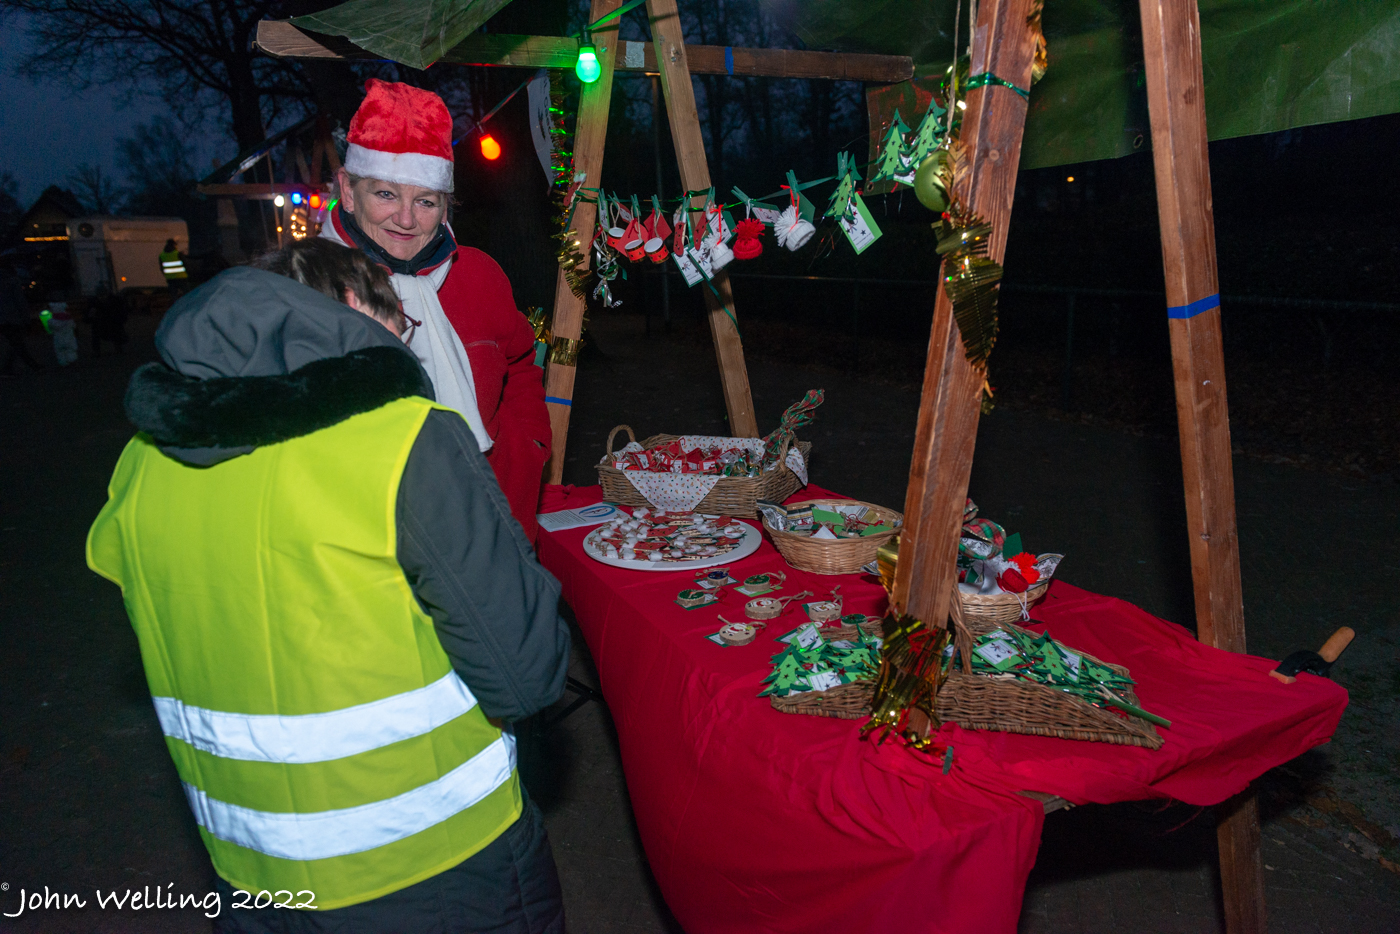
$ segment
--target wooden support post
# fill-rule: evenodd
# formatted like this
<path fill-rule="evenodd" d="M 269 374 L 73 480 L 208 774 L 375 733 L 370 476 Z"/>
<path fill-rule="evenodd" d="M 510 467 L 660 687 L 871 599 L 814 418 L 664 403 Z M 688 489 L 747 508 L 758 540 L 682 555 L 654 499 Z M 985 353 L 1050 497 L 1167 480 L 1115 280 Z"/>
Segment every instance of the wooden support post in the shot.
<path fill-rule="evenodd" d="M 1245 640 L 1210 183 L 1198 6 L 1196 0 L 1140 0 L 1154 161 L 1194 589 L 1198 638 L 1215 647 L 1243 653 Z M 1251 792 L 1222 805 L 1218 813 L 1218 839 L 1227 931 L 1231 934 L 1254 934 L 1266 929 L 1257 804 Z"/>
<path fill-rule="evenodd" d="M 593 34 L 601 73 L 595 82 L 583 85 L 576 125 L 573 162 L 574 176 L 586 188 L 599 188 L 611 99 L 619 22 L 615 22 Z M 548 361 L 545 376 L 545 392 L 552 430 L 552 454 L 546 469 L 547 482 L 562 483 L 564 459 L 573 395 L 576 367 Z M 562 270 L 558 271 L 552 329 L 554 336 L 575 340 L 581 338 L 585 301 L 572 292 Z M 596 225 L 597 209 L 595 204 L 580 201 L 574 214 L 572 228 L 585 243 Z M 590 23 L 620 7 L 622 0 L 592 0 Z M 586 253 L 579 272 L 591 265 L 591 256 Z"/>
<path fill-rule="evenodd" d="M 983 376 L 968 363 L 946 290 L 940 282 L 933 317 L 905 511 L 905 522 L 894 589 L 894 605 L 935 627 L 946 623 L 956 572 L 956 557 L 980 411 Z M 970 91 L 960 136 L 969 156 L 968 182 L 959 195 L 994 228 L 988 255 L 999 262 L 1003 257 L 1014 194 L 1027 102 L 1012 90 L 993 84 Z M 970 74 L 989 73 L 1028 89 L 1035 48 L 1027 23 L 1033 0 L 983 0 L 979 5 Z"/>
<path fill-rule="evenodd" d="M 688 191 L 705 191 L 711 184 L 676 0 L 647 0 L 646 6 L 651 24 L 655 50 L 683 187 Z M 720 270 L 712 280 L 715 292 L 705 288 L 705 299 L 709 313 L 709 322 L 720 370 L 731 435 L 739 437 L 759 437 L 740 336 L 737 327 L 730 281 L 726 271 Z M 692 207 L 699 207 L 704 199 L 692 198 Z"/>

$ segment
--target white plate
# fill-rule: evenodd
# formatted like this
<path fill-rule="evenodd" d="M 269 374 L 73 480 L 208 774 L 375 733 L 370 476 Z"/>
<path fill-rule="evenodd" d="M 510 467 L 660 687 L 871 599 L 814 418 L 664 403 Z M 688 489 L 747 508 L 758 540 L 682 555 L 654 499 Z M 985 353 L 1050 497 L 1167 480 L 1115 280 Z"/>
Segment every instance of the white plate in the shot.
<path fill-rule="evenodd" d="M 709 556 L 697 556 L 694 560 L 653 562 L 643 559 L 627 559 L 607 557 L 597 546 L 597 541 L 604 528 L 596 529 L 583 539 L 584 552 L 595 560 L 611 566 L 646 571 L 676 571 L 702 569 L 731 563 L 749 556 L 757 550 L 762 540 L 762 533 L 750 523 L 735 519 L 744 530 L 744 536 L 738 540 L 737 546 L 724 554 Z"/>

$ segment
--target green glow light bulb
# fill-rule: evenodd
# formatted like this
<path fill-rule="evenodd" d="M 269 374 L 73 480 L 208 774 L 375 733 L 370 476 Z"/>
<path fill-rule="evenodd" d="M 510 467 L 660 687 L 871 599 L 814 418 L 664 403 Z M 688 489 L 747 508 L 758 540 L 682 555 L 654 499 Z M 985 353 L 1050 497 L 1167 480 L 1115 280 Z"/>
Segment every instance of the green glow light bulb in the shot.
<path fill-rule="evenodd" d="M 591 45 L 582 45 L 579 50 L 575 71 L 580 80 L 586 83 L 593 83 L 599 79 L 601 72 L 601 67 L 597 59 L 595 48 Z"/>
<path fill-rule="evenodd" d="M 51 328 L 50 323 L 53 317 L 52 313 L 49 309 L 45 308 L 39 314 L 40 321 L 46 332 L 51 333 Z"/>

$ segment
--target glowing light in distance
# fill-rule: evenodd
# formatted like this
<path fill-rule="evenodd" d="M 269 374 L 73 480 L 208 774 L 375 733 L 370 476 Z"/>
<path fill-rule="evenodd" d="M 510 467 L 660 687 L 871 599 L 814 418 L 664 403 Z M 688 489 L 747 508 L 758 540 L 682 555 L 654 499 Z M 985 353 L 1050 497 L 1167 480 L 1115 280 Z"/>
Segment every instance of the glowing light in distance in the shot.
<path fill-rule="evenodd" d="M 302 196 L 300 192 L 295 192 L 291 194 L 290 199 L 293 205 L 297 205 L 301 204 L 302 200 Z"/>
<path fill-rule="evenodd" d="M 501 145 L 489 134 L 483 136 L 480 141 L 480 147 L 483 157 L 489 161 L 493 161 L 499 158 L 502 152 Z"/>
<path fill-rule="evenodd" d="M 1068 176 L 1066 180 L 1068 183 L 1072 183 L 1076 180 L 1074 176 Z"/>
<path fill-rule="evenodd" d="M 277 194 L 274 199 L 274 203 L 276 207 L 283 207 L 285 204 L 285 198 L 281 194 Z"/>

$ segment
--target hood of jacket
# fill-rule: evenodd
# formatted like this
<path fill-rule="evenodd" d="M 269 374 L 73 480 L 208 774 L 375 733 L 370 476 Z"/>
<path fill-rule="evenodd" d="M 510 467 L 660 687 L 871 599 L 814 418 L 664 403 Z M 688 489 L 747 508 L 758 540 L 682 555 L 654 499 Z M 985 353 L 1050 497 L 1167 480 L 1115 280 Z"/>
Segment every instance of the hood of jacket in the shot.
<path fill-rule="evenodd" d="M 409 395 L 434 399 L 431 383 L 413 353 L 379 322 L 289 278 L 249 267 L 229 269 L 178 301 L 166 315 L 154 338 L 162 363 L 145 364 L 134 372 L 125 399 L 126 415 L 138 430 L 148 433 L 167 454 L 193 466 L 209 466 L 249 452 L 260 446 L 302 436 Z"/>

